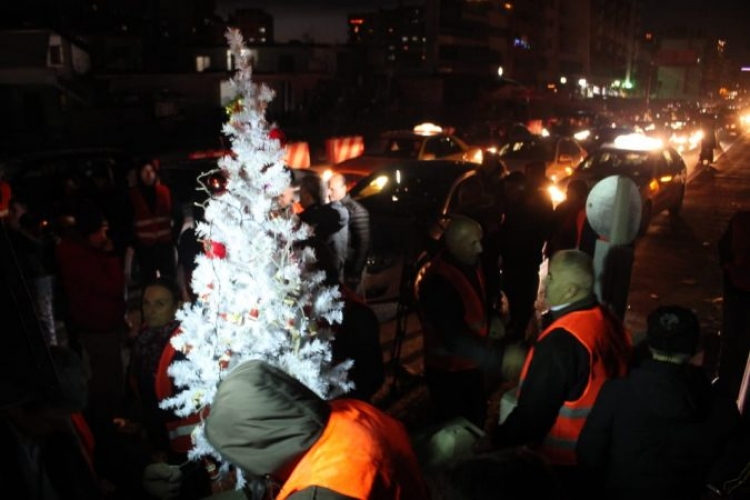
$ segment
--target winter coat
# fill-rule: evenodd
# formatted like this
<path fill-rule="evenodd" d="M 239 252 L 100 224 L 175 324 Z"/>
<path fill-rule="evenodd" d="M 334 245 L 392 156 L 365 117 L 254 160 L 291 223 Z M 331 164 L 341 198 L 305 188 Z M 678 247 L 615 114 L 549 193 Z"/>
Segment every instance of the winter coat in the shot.
<path fill-rule="evenodd" d="M 65 294 L 72 324 L 80 331 L 92 333 L 114 331 L 122 324 L 125 310 L 124 290 L 125 282 L 121 261 L 115 253 L 102 251 L 92 247 L 84 240 L 63 238 L 56 248 L 56 254 L 61 280 Z"/>
<path fill-rule="evenodd" d="M 261 361 L 254 360 L 246 362 L 234 369 L 220 385 L 206 421 L 205 434 L 209 442 L 226 459 L 242 470 L 248 478 L 258 478 L 270 475 L 284 482 L 276 499 L 379 499 L 427 500 L 427 491 L 406 433 L 400 423 L 365 402 L 345 399 L 327 402 L 281 370 Z"/>
<path fill-rule="evenodd" d="M 348 250 L 346 255 L 345 268 L 345 276 L 357 279 L 360 277 L 365 266 L 370 244 L 370 232 L 369 213 L 366 208 L 352 198 L 347 194 L 340 202 L 347 211 L 349 216 L 348 228 L 349 236 Z"/>
<path fill-rule="evenodd" d="M 647 359 L 640 367 L 633 370 L 626 378 L 608 381 L 604 386 L 580 436 L 577 448 L 578 461 L 580 465 L 592 470 L 591 478 L 602 477 L 606 484 L 606 498 L 619 499 L 697 499 L 703 492 L 709 469 L 739 425 L 739 414 L 733 402 L 714 393 L 706 377 L 699 368 Z"/>

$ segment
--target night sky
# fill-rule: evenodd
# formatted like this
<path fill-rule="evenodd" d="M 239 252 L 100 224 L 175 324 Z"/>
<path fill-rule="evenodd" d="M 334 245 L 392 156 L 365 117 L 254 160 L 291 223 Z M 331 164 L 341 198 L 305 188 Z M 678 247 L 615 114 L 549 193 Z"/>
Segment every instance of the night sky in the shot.
<path fill-rule="evenodd" d="M 347 33 L 346 18 L 347 14 L 359 11 L 372 11 L 382 7 L 392 7 L 398 4 L 399 0 L 218 0 L 220 13 L 224 15 L 239 7 L 263 8 L 275 17 L 276 41 L 283 42 L 293 39 L 300 39 L 307 35 L 315 41 L 321 43 L 345 42 Z M 681 25 L 701 28 L 707 35 L 727 38 L 729 55 L 741 62 L 750 63 L 750 1 L 744 0 L 644 0 L 643 28 L 657 30 Z M 403 0 L 403 5 L 424 3 L 417 0 Z"/>
<path fill-rule="evenodd" d="M 262 8 L 274 16 L 275 41 L 282 43 L 291 39 L 301 39 L 304 35 L 308 35 L 315 41 L 319 43 L 345 43 L 347 35 L 347 17 L 349 13 L 374 11 L 382 7 L 392 7 L 399 4 L 398 0 L 218 0 L 219 12 L 223 15 L 238 8 Z M 405 1 L 402 4 L 420 3 Z"/>

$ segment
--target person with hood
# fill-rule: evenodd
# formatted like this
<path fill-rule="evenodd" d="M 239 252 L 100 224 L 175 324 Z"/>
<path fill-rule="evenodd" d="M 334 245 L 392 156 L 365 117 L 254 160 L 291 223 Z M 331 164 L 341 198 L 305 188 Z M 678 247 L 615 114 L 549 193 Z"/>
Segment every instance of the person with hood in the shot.
<path fill-rule="evenodd" d="M 714 391 L 702 369 L 688 363 L 698 347 L 700 335 L 698 319 L 692 311 L 678 306 L 661 306 L 648 316 L 647 340 L 651 356 L 625 378 L 612 380 L 605 383 L 580 435 L 577 447 L 578 464 L 592 473 L 585 476 L 604 480 L 604 495 L 600 491 L 596 498 L 619 499 L 696 499 L 701 497 L 712 465 L 739 426 L 739 414 L 737 408 L 729 398 L 724 398 Z"/>
<path fill-rule="evenodd" d="M 222 457 L 240 470 L 248 481 L 245 490 L 247 498 L 274 498 L 278 500 L 312 498 L 322 500 L 331 499 L 426 500 L 429 494 L 405 430 L 399 422 L 365 402 L 348 399 L 325 401 L 300 382 L 280 369 L 260 360 L 250 360 L 235 368 L 219 386 L 205 424 L 205 437 Z M 276 489 L 275 495 L 268 495 Z"/>

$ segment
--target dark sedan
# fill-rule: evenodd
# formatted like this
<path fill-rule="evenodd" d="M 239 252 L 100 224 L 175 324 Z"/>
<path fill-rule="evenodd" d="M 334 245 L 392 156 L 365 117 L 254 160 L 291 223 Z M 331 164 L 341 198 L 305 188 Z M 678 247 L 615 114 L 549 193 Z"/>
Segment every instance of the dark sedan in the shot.
<path fill-rule="evenodd" d="M 391 300 L 398 297 L 402 280 L 417 256 L 426 251 L 433 251 L 445 220 L 451 213 L 460 212 L 481 219 L 495 212 L 499 221 L 501 192 L 500 182 L 505 172 L 501 170 L 489 172 L 472 163 L 453 161 L 434 160 L 430 161 L 407 161 L 397 162 L 381 167 L 359 182 L 351 191 L 351 195 L 366 207 L 370 213 L 371 247 L 366 270 L 367 275 L 365 281 L 366 296 L 369 301 Z"/>

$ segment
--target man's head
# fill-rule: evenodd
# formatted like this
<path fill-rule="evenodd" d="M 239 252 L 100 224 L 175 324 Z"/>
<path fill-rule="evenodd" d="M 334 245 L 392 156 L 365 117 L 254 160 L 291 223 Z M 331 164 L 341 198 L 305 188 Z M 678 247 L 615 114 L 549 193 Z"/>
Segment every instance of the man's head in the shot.
<path fill-rule="evenodd" d="M 480 224 L 472 219 L 459 215 L 452 216 L 444 235 L 446 246 L 451 255 L 460 262 L 467 265 L 472 265 L 477 264 L 480 255 L 483 249 L 481 241 L 483 233 Z"/>
<path fill-rule="evenodd" d="M 335 174 L 328 180 L 328 191 L 330 202 L 339 201 L 345 197 L 347 193 L 347 189 L 345 177 L 341 174 Z"/>
<path fill-rule="evenodd" d="M 296 180 L 294 174 L 291 170 L 287 168 L 287 170 L 290 180 L 288 185 L 281 193 L 277 198 L 277 202 L 278 208 L 282 209 L 286 209 L 292 206 L 295 200 L 295 193 L 297 192 L 299 184 Z"/>
<path fill-rule="evenodd" d="M 647 323 L 647 338 L 649 347 L 655 359 L 677 363 L 687 363 L 697 350 L 700 337 L 700 328 L 697 316 L 690 310 L 683 307 L 671 305 L 659 307 L 648 316 Z"/>
<path fill-rule="evenodd" d="M 142 296 L 142 310 L 144 323 L 151 328 L 160 328 L 166 325 L 175 319 L 175 315 L 180 305 L 180 297 L 179 290 L 175 282 L 170 279 L 164 277 L 160 277 L 148 283 L 144 288 Z"/>
<path fill-rule="evenodd" d="M 547 276 L 545 282 L 545 295 L 548 305 L 552 307 L 572 303 L 592 295 L 594 283 L 594 273 L 592 259 L 588 254 L 577 250 L 563 250 L 554 254 L 549 264 Z"/>
<path fill-rule="evenodd" d="M 324 205 L 326 195 L 324 185 L 320 177 L 316 175 L 308 175 L 301 179 L 299 193 L 300 203 L 304 209 L 306 209 L 315 204 Z"/>
<path fill-rule="evenodd" d="M 156 161 L 147 161 L 142 164 L 139 171 L 139 179 L 142 184 L 149 187 L 155 184 L 157 179 L 158 167 Z"/>

